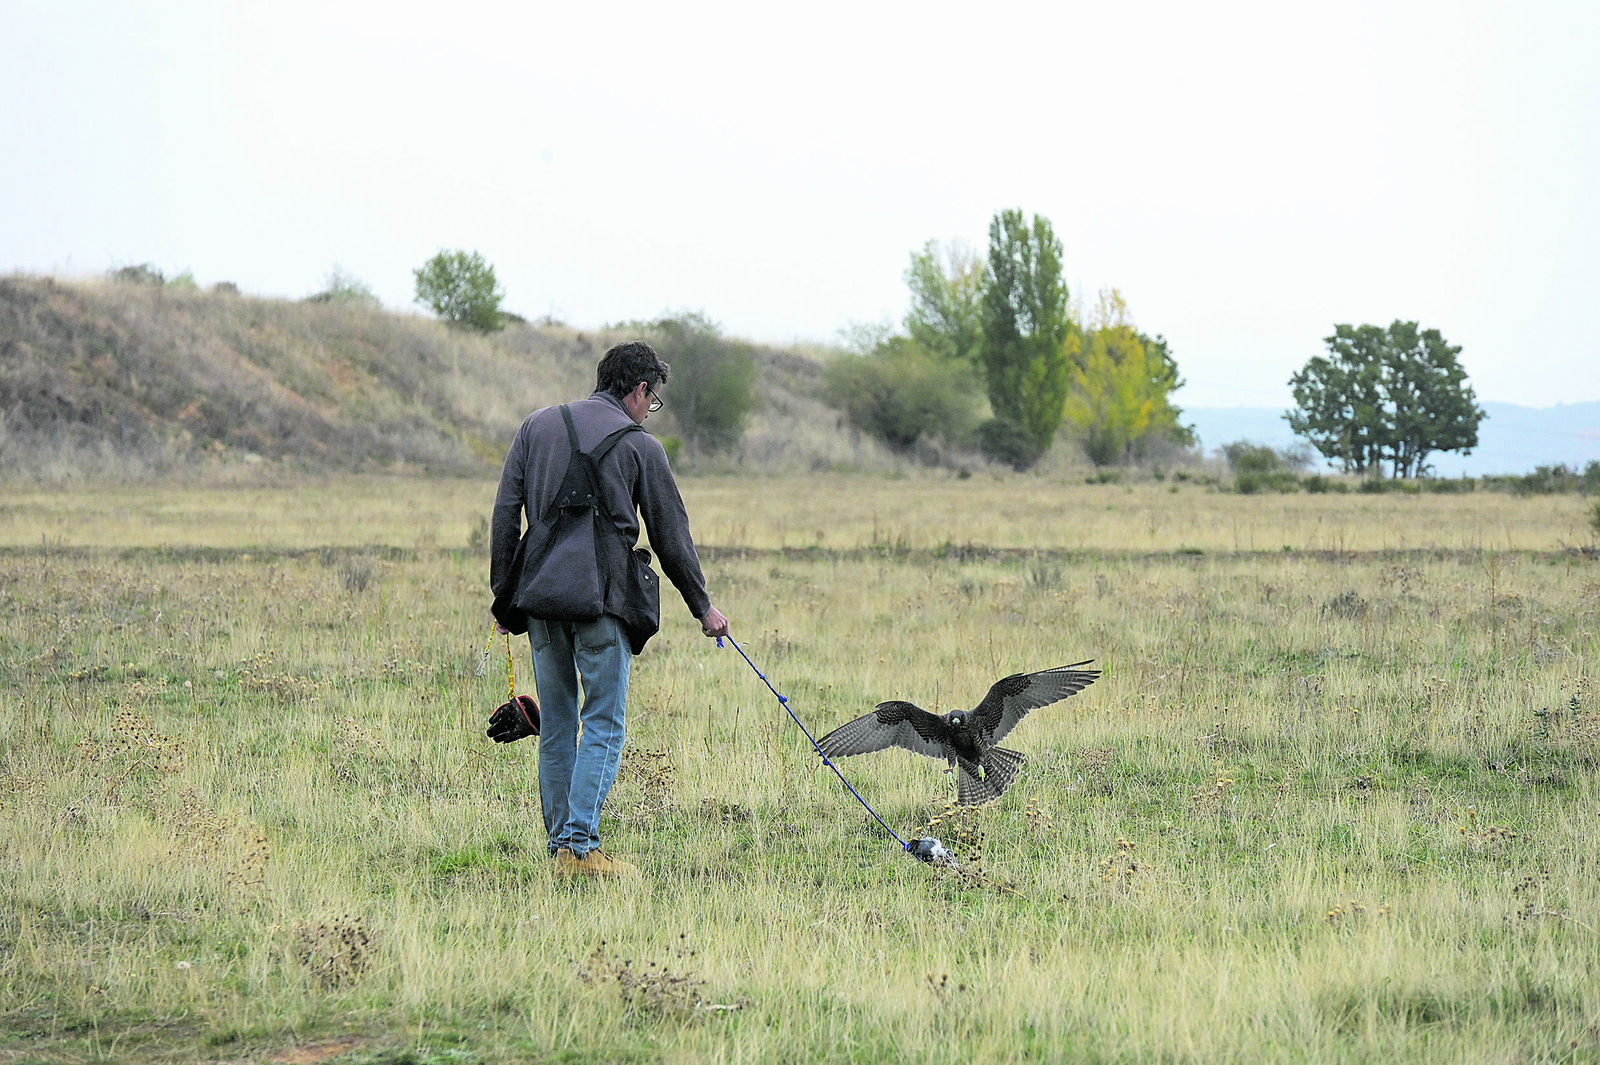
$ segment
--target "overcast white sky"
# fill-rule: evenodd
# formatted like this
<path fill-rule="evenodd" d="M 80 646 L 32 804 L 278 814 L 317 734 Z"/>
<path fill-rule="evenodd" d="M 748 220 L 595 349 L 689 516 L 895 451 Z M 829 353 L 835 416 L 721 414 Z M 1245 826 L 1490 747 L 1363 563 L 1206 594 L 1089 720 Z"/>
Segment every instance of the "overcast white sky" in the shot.
<path fill-rule="evenodd" d="M 390 307 L 414 309 L 412 270 L 441 248 L 479 250 L 496 268 L 511 310 L 583 326 L 702 309 L 734 335 L 767 342 L 837 339 L 841 327 L 904 316 L 908 256 L 930 238 L 984 247 L 990 216 L 1008 206 L 1049 217 L 1064 243 L 1069 286 L 1090 307 L 1099 288 L 1120 288 L 1140 328 L 1166 335 L 1187 381 L 1179 406 L 1287 406 L 1287 382 L 1336 324 L 1418 319 L 1455 342 L 1480 399 L 1545 406 L 1600 397 L 1600 3 L 1359 0 L 1313 5 L 1272 2 L 1040 3 L 515 3 L 322 0 L 2 0 L 0 29 L 0 270 L 83 278 L 138 261 L 271 297 L 313 294 L 336 265 L 370 285 Z"/>

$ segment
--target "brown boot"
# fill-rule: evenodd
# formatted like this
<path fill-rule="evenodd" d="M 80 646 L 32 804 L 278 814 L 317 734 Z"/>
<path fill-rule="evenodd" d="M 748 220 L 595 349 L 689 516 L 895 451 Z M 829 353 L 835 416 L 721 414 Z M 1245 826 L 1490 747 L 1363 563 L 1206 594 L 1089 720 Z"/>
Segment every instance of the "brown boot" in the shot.
<path fill-rule="evenodd" d="M 601 877 L 624 878 L 638 876 L 638 869 L 633 864 L 611 857 L 598 848 L 580 856 L 573 854 L 570 850 L 562 849 L 557 851 L 555 875 L 559 877 Z"/>

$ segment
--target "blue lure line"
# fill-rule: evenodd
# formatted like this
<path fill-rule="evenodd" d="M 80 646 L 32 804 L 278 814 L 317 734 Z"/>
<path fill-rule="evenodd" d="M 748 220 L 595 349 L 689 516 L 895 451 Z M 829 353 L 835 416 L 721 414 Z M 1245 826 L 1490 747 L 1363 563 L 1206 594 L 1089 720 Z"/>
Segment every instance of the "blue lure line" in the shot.
<path fill-rule="evenodd" d="M 900 844 L 902 850 L 922 861 L 930 863 L 955 864 L 955 858 L 937 838 L 925 837 L 908 842 L 902 839 L 871 807 L 822 750 L 818 742 L 795 713 L 789 703 L 789 699 L 778 691 L 733 638 L 729 636 L 727 640 L 768 688 L 816 750 L 825 765 L 830 768 L 849 791 L 896 842 Z M 724 647 L 724 637 L 717 637 L 718 648 Z"/>

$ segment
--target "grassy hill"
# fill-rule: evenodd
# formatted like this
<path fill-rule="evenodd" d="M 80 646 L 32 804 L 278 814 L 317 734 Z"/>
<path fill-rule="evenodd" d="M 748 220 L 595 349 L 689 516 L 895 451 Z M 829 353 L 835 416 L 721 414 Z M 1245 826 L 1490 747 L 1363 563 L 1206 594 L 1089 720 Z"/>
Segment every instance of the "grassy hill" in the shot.
<path fill-rule="evenodd" d="M 489 337 L 453 330 L 431 319 L 352 304 L 270 300 L 169 285 L 0 277 L 0 480 L 54 483 L 86 479 L 256 479 L 284 474 L 382 470 L 473 475 L 495 472 L 516 426 L 531 409 L 589 394 L 599 356 L 621 335 L 518 324 Z M 823 364 L 817 353 L 757 347 L 761 404 L 739 452 L 708 461 L 757 469 L 892 468 L 897 460 L 844 427 L 837 413 L 815 398 Z M 675 433 L 670 404 L 650 425 L 662 437 Z"/>

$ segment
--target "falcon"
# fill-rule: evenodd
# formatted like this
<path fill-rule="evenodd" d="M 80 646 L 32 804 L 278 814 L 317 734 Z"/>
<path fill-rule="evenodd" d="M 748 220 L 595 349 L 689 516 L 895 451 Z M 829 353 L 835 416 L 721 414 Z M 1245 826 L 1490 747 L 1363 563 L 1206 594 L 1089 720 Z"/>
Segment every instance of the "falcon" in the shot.
<path fill-rule="evenodd" d="M 943 760 L 958 773 L 958 804 L 978 805 L 996 800 L 1011 786 L 1025 762 L 1025 755 L 996 745 L 1031 711 L 1060 701 L 1090 686 L 1101 674 L 1100 670 L 1082 669 L 1094 660 L 1085 661 L 1032 673 L 1014 673 L 996 682 L 976 707 L 937 716 L 907 701 L 893 700 L 879 703 L 874 711 L 850 721 L 822 737 L 817 743 L 826 760 L 874 752 L 896 747 Z"/>

